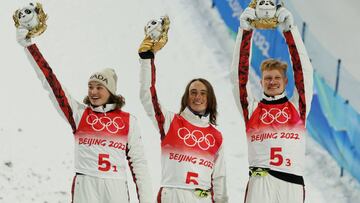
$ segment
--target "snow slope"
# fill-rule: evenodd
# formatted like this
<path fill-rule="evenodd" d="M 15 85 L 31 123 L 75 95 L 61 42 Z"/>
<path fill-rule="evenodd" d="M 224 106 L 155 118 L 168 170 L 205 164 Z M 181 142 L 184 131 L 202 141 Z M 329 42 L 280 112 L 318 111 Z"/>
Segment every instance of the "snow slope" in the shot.
<path fill-rule="evenodd" d="M 358 37 L 360 34 L 359 26 L 360 12 L 360 1 L 356 0 L 347 0 L 343 1 L 331 0 L 318 0 L 314 1 L 310 0 L 304 0 L 300 1 L 296 0 L 291 0 L 291 2 L 297 9 L 301 16 L 307 23 L 311 31 L 320 42 L 333 56 L 341 59 L 347 72 L 351 73 L 360 82 L 360 76 L 359 61 L 360 53 L 358 49 L 360 46 L 360 38 Z"/>
<path fill-rule="evenodd" d="M 75 98 L 81 101 L 87 92 L 87 81 L 90 74 L 95 71 L 107 67 L 115 68 L 119 77 L 118 90 L 126 99 L 127 103 L 124 109 L 136 115 L 140 122 L 155 193 L 159 187 L 160 175 L 160 150 L 158 134 L 145 114 L 138 97 L 139 81 L 139 70 L 137 49 L 143 37 L 143 26 L 150 18 L 168 14 L 171 19 L 171 27 L 169 33 L 169 44 L 157 54 L 157 83 L 158 95 L 163 105 L 176 112 L 180 107 L 180 99 L 187 82 L 194 77 L 205 77 L 214 85 L 219 105 L 219 127 L 223 132 L 225 139 L 229 194 L 231 203 L 242 202 L 247 180 L 247 149 L 243 126 L 235 105 L 228 80 L 228 71 L 231 61 L 233 41 L 215 11 L 210 9 L 210 0 L 185 0 L 179 1 L 157 0 L 148 1 L 144 0 L 123 1 L 69 0 L 58 1 L 52 0 L 43 1 L 44 9 L 49 14 L 48 29 L 43 35 L 34 40 L 62 83 Z M 0 82 L 2 115 L 0 121 L 0 202 L 8 203 L 51 202 L 70 202 L 70 191 L 73 174 L 73 144 L 71 129 L 63 119 L 59 116 L 42 87 L 25 56 L 23 49 L 15 42 L 15 31 L 11 17 L 14 10 L 28 2 L 23 0 L 2 2 L 0 13 L 1 36 L 0 41 L 2 78 Z M 320 146 L 309 139 L 307 155 L 308 164 L 306 174 L 307 203 L 329 203 L 356 202 L 360 197 L 359 184 L 345 174 L 346 178 L 339 178 L 339 169 L 335 163 Z M 134 191 L 132 183 L 130 190 Z"/>

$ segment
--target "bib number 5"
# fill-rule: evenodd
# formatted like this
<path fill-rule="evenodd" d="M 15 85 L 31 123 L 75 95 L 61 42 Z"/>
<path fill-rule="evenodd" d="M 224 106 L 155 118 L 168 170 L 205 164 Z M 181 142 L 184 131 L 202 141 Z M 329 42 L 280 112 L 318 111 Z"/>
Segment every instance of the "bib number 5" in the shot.
<path fill-rule="evenodd" d="M 114 172 L 117 172 L 117 167 L 116 165 L 112 165 L 109 159 L 110 159 L 110 155 L 108 154 L 99 154 L 98 159 L 98 170 L 105 172 L 109 171 L 112 167 Z"/>
<path fill-rule="evenodd" d="M 192 172 L 188 172 L 186 178 L 186 184 L 191 184 L 191 183 L 195 185 L 198 185 L 199 184 L 197 180 L 197 179 L 199 175 L 198 173 Z"/>
<path fill-rule="evenodd" d="M 274 147 L 270 149 L 270 160 L 269 164 L 275 166 L 281 166 L 284 162 L 284 158 L 281 152 L 282 152 L 282 148 L 280 147 Z M 291 166 L 291 160 L 289 158 L 285 158 L 285 166 Z"/>

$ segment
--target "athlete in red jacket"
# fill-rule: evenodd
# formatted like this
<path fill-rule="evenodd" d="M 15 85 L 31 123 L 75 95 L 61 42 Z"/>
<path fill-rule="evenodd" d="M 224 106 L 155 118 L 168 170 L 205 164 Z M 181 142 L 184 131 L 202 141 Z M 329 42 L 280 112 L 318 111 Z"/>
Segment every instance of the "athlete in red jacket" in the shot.
<path fill-rule="evenodd" d="M 135 182 L 140 203 L 148 203 L 153 202 L 151 185 L 147 165 L 144 154 L 142 141 L 137 120 L 134 116 L 121 110 L 122 106 L 125 104 L 122 96 L 116 94 L 117 77 L 113 69 L 105 69 L 95 73 L 90 76 L 88 84 L 88 94 L 84 101 L 85 104 L 80 103 L 71 97 L 62 87 L 49 65 L 40 52 L 36 44 L 31 43 L 31 39 L 26 37 L 28 30 L 19 26 L 17 30 L 17 39 L 20 44 L 25 47 L 26 53 L 45 89 L 49 91 L 51 99 L 59 112 L 71 126 L 74 135 L 75 143 L 75 175 L 72 188 L 72 201 L 75 203 L 128 203 L 129 201 L 126 172 L 126 165 L 129 165 Z"/>
<path fill-rule="evenodd" d="M 245 122 L 248 146 L 248 159 L 250 167 L 250 176 L 245 197 L 245 203 L 298 203 L 303 202 L 305 197 L 304 182 L 303 178 L 305 159 L 306 119 L 310 109 L 312 94 L 312 67 L 299 33 L 297 29 L 293 24 L 291 13 L 284 8 L 279 9 L 276 15 L 283 29 L 283 34 L 289 49 L 294 73 L 295 89 L 293 97 L 289 99 L 286 95 L 285 88 L 288 81 L 286 76 L 287 64 L 278 60 L 272 59 L 265 60 L 261 65 L 261 84 L 263 92 L 262 100 L 258 101 L 252 93 L 248 83 L 249 75 L 251 44 L 253 29 L 248 21 L 255 18 L 255 9 L 247 8 L 240 17 L 241 25 L 237 37 L 232 66 L 233 70 L 233 77 L 234 93 L 237 105 Z"/>
<path fill-rule="evenodd" d="M 156 91 L 155 83 L 156 79 L 155 68 L 155 52 L 164 46 L 167 41 L 167 36 L 163 36 L 159 41 L 155 43 L 149 38 L 145 38 L 139 50 L 141 67 L 140 80 L 141 83 L 140 94 L 141 101 L 147 113 L 160 133 L 161 145 L 161 153 L 162 175 L 161 186 L 158 196 L 158 202 L 171 203 L 209 203 L 213 202 L 220 203 L 226 203 L 227 199 L 223 145 L 223 139 L 221 133 L 215 128 L 217 111 L 217 107 L 216 98 L 212 86 L 207 80 L 199 78 L 189 82 L 186 88 L 181 101 L 181 107 L 179 113 L 169 111 L 159 104 Z M 152 24 L 161 23 L 170 23 L 164 22 L 162 18 L 159 22 L 154 21 Z"/>

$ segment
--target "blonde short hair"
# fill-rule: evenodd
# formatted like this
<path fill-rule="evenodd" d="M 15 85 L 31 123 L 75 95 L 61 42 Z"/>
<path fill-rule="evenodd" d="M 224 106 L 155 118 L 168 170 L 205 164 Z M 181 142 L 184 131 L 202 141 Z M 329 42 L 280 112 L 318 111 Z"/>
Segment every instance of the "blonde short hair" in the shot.
<path fill-rule="evenodd" d="M 286 73 L 288 65 L 286 64 L 288 63 L 279 60 L 270 58 L 265 60 L 261 63 L 261 70 L 262 74 L 265 70 L 278 70 L 283 71 L 284 76 L 286 77 Z"/>

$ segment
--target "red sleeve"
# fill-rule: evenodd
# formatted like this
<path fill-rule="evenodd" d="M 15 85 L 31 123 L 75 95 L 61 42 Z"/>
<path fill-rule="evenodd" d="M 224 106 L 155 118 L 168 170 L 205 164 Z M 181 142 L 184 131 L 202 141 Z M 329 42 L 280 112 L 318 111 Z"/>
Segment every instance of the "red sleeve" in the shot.
<path fill-rule="evenodd" d="M 242 41 L 241 39 L 240 50 L 240 54 L 238 66 L 238 72 L 239 90 L 240 100 L 243 112 L 243 116 L 246 124 L 249 119 L 248 100 L 248 95 L 246 87 L 249 77 L 250 55 L 251 48 L 252 30 L 248 31 L 247 30 L 243 30 Z"/>
<path fill-rule="evenodd" d="M 73 131 L 74 134 L 76 130 L 76 125 L 73 116 L 73 112 L 71 108 L 67 98 L 65 95 L 65 93 L 56 77 L 51 68 L 40 52 L 36 44 L 33 44 L 27 47 L 27 48 L 33 58 L 38 66 L 45 77 L 52 90 L 59 105 L 59 106 L 64 114 L 70 125 Z"/>
<path fill-rule="evenodd" d="M 156 81 L 156 69 L 154 61 L 154 58 L 152 58 L 151 61 L 151 84 L 150 89 L 153 107 L 154 109 L 156 119 L 161 137 L 161 140 L 163 140 L 165 136 L 164 126 L 165 118 L 159 104 L 157 95 L 156 90 L 156 85 L 155 87 Z"/>
<path fill-rule="evenodd" d="M 292 63 L 294 74 L 295 85 L 298 93 L 299 95 L 299 111 L 301 119 L 305 121 L 306 119 L 306 106 L 305 91 L 304 82 L 303 69 L 298 50 L 298 47 L 297 47 L 293 36 L 291 32 L 292 31 L 287 31 L 283 33 L 290 53 Z"/>

